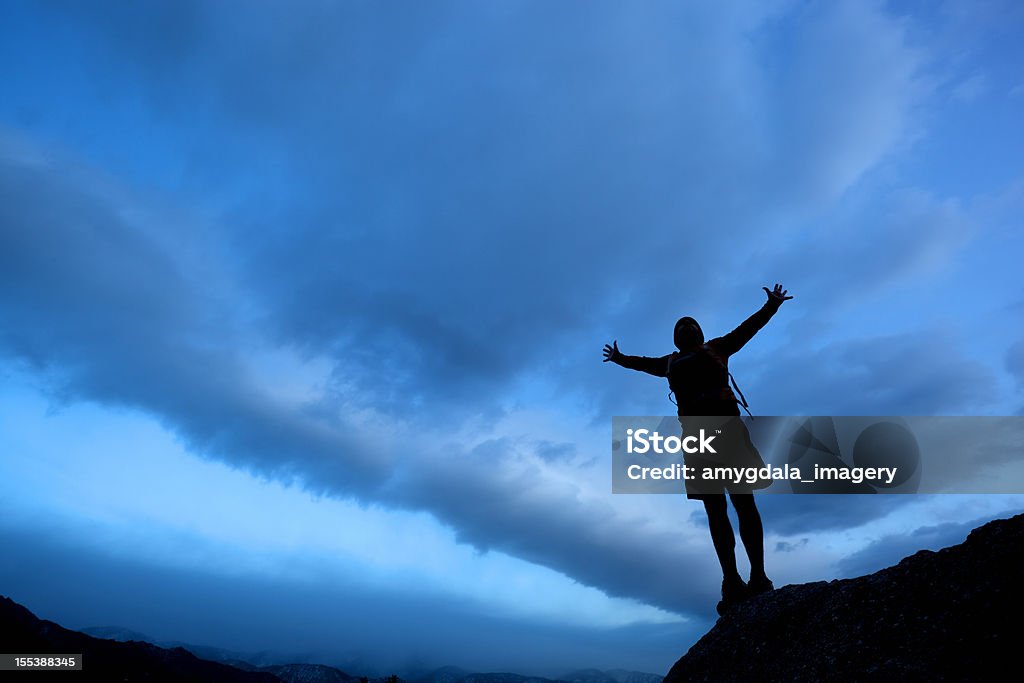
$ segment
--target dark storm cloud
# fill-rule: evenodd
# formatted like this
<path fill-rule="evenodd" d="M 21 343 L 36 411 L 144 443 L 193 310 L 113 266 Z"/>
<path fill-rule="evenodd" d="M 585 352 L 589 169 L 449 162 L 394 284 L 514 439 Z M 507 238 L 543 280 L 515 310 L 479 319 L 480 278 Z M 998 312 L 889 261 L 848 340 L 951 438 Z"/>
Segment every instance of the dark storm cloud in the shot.
<path fill-rule="evenodd" d="M 344 432 L 281 406 L 248 374 L 234 345 L 240 345 L 238 334 L 216 291 L 168 253 L 167 246 L 148 217 L 125 197 L 101 190 L 102 184 L 80 171 L 36 156 L 7 137 L 0 158 L 0 302 L 4 315 L 0 346 L 4 353 L 23 360 L 45 375 L 57 400 L 86 400 L 144 410 L 172 427 L 194 450 L 227 460 L 262 476 L 301 481 L 314 489 L 344 492 L 373 487 L 386 472 L 358 439 L 343 437 Z"/>
<path fill-rule="evenodd" d="M 713 580 L 685 581 L 678 568 L 713 565 L 714 559 L 628 525 L 610 508 L 579 505 L 570 490 L 539 489 L 530 473 L 508 477 L 478 464 L 460 470 L 425 439 L 402 444 L 408 463 L 380 489 L 389 472 L 355 435 L 340 437 L 338 414 L 367 407 L 421 427 L 499 413 L 512 387 L 531 380 L 547 380 L 610 414 L 638 403 L 613 393 L 642 387 L 638 377 L 610 376 L 597 356 L 608 330 L 626 330 L 637 353 L 664 348 L 679 307 L 725 332 L 761 304 L 760 282 L 748 282 L 749 255 L 788 235 L 771 218 L 836 198 L 892 149 L 913 104 L 920 56 L 904 48 L 898 24 L 858 5 L 819 7 L 823 36 L 799 26 L 797 81 L 764 66 L 766 20 L 782 9 L 764 6 L 665 4 L 628 12 L 623 5 L 466 5 L 457 12 L 424 3 L 402 12 L 350 4 L 257 5 L 239 14 L 232 3 L 163 6 L 164 19 L 113 2 L 103 13 L 72 3 L 68 11 L 97 31 L 83 58 L 93 75 L 140 87 L 158 131 L 209 125 L 209 144 L 194 144 L 184 165 L 227 172 L 202 174 L 211 196 L 248 190 L 220 216 L 231 252 L 223 256 L 224 278 L 240 291 L 237 301 L 210 301 L 221 284 L 198 281 L 117 209 L 68 170 L 4 159 L 4 312 L 12 321 L 3 339 L 6 352 L 36 362 L 71 397 L 139 408 L 156 415 L 199 451 L 270 477 L 295 478 L 316 491 L 427 510 L 476 547 L 502 549 L 606 590 L 679 610 L 714 593 Z M 778 387 L 778 407 L 806 412 L 807 388 L 791 381 L 815 367 L 812 394 L 819 412 L 855 410 L 868 395 L 899 412 L 957 404 L 985 374 L 967 360 L 956 361 L 940 379 L 931 368 L 940 346 L 907 337 L 880 351 L 872 343 L 837 343 L 828 353 L 792 355 L 758 381 Z M 302 411 L 276 405 L 244 370 L 242 351 L 268 342 L 330 361 L 332 382 L 322 400 Z M 793 531 L 878 513 L 867 504 L 799 525 L 796 513 L 776 523 Z M 842 43 L 844 56 L 815 70 L 816 54 Z M 242 328 L 239 309 L 259 319 L 255 330 Z M 875 273 L 903 267 L 893 258 Z M 95 131 L 121 139 L 123 131 Z"/>
<path fill-rule="evenodd" d="M 816 532 L 833 532 L 862 525 L 890 514 L 902 507 L 916 501 L 913 496 L 901 495 L 772 495 L 759 498 L 758 503 L 767 532 L 787 536 Z"/>
<path fill-rule="evenodd" d="M 775 552 L 792 552 L 797 550 L 802 547 L 806 546 L 809 541 L 807 538 L 803 538 L 796 542 L 780 541 L 775 544 Z"/>
<path fill-rule="evenodd" d="M 770 261 L 774 269 L 800 278 L 804 296 L 801 301 L 815 306 L 822 311 L 834 310 L 839 314 L 881 292 L 891 292 L 896 287 L 916 284 L 944 269 L 978 229 L 956 202 L 939 200 L 919 191 L 901 190 L 880 196 L 877 207 L 851 215 L 827 215 L 828 229 L 801 238 L 797 236 L 781 245 L 779 255 Z"/>
<path fill-rule="evenodd" d="M 571 458 L 576 454 L 576 448 L 575 444 L 568 442 L 562 442 L 558 443 L 547 441 L 543 441 L 538 444 L 536 454 L 541 458 L 548 461 L 553 461 Z"/>
<path fill-rule="evenodd" d="M 310 490 L 428 511 L 455 529 L 458 539 L 484 550 L 494 548 L 555 569 L 616 596 L 638 597 L 673 610 L 685 611 L 695 604 L 709 605 L 716 588 L 714 580 L 684 580 L 677 567 L 709 564 L 701 548 L 683 548 L 670 536 L 641 532 L 606 503 L 579 504 L 574 487 L 550 489 L 536 468 L 504 476 L 501 467 L 514 442 L 492 439 L 468 454 L 417 443 L 418 457 L 406 456 L 401 463 L 388 462 L 368 437 L 344 432 L 344 424 L 276 404 L 244 369 L 230 313 L 220 309 L 216 298 L 206 298 L 188 263 L 179 263 L 162 252 L 157 240 L 129 220 L 131 205 L 117 206 L 73 170 L 46 162 L 31 164 L 9 151 L 0 170 L 0 197 L 11 211 L 2 225 L 3 305 L 10 323 L 2 338 L 5 352 L 29 361 L 46 377 L 62 400 L 88 399 L 147 411 L 173 427 L 195 452 L 222 460 L 264 476 L 298 481 Z M 658 580 L 637 582 L 640 573 Z M 552 448 L 540 444 L 541 456 Z"/>
<path fill-rule="evenodd" d="M 597 586 L 611 597 L 630 597 L 677 612 L 707 614 L 719 587 L 714 575 L 714 561 L 705 547 L 682 544 L 675 532 L 647 530 L 645 520 L 625 517 L 610 501 L 581 499 L 573 483 L 545 481 L 536 467 L 500 468 L 485 458 L 453 452 L 443 459 L 423 463 L 411 473 L 416 484 L 395 492 L 396 502 L 406 506 L 431 510 L 434 515 L 453 526 L 458 540 L 484 551 L 494 548 L 564 573 L 585 585 Z M 679 571 L 681 567 L 693 567 L 693 573 Z"/>
<path fill-rule="evenodd" d="M 766 495 L 758 498 L 758 505 L 766 533 L 792 537 L 808 533 L 833 532 L 863 525 L 874 520 L 883 518 L 900 508 L 915 501 L 914 496 L 900 495 L 830 495 L 803 494 L 799 495 Z M 706 516 L 703 509 L 691 511 L 689 517 L 694 524 L 706 525 Z M 793 549 L 793 542 L 781 542 L 788 549 Z"/>
<path fill-rule="evenodd" d="M 757 390 L 770 397 L 773 414 L 848 415 L 898 415 L 977 414 L 990 405 L 996 393 L 996 378 L 988 367 L 968 355 L 966 345 L 945 329 L 923 329 L 916 332 L 896 335 L 874 335 L 834 342 L 815 350 L 790 346 L 759 364 L 762 369 L 755 383 L 767 389 Z"/>
<path fill-rule="evenodd" d="M 710 308 L 743 288 L 723 282 L 735 241 L 749 239 L 760 216 L 790 206 L 796 196 L 814 202 L 834 197 L 888 151 L 918 93 L 915 78 L 922 59 L 903 45 L 900 30 L 879 15 L 852 7 L 812 10 L 809 23 L 774 23 L 795 45 L 780 64 L 764 60 L 778 36 L 762 36 L 763 23 L 786 9 L 760 3 L 722 7 L 668 4 L 628 10 L 615 4 L 545 6 L 542 19 L 536 6 L 418 6 L 410 17 L 327 3 L 305 4 L 284 13 L 272 3 L 238 16 L 227 4 L 183 7 L 168 34 L 133 10 L 87 13 L 122 74 L 148 68 L 153 97 L 213 106 L 261 159 L 278 158 L 299 174 L 301 201 L 281 211 L 240 207 L 232 217 L 249 284 L 267 304 L 267 330 L 281 341 L 338 358 L 338 382 L 396 413 L 424 401 L 453 417 L 495 406 L 502 392 L 493 390 L 525 370 L 554 369 L 608 319 L 621 331 L 675 312 L 682 296 Z M 568 373 L 591 394 L 609 391 L 584 375 Z M 852 49 L 867 40 L 872 51 Z"/>

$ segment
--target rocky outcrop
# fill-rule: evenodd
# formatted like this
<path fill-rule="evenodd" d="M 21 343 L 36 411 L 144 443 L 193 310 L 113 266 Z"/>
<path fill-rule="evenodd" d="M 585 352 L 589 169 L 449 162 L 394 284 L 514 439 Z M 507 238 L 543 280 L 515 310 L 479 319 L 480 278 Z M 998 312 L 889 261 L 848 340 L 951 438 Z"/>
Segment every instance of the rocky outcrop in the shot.
<path fill-rule="evenodd" d="M 727 614 L 673 666 L 664 683 L 699 681 L 842 681 L 847 680 L 954 681 L 983 679 L 984 672 L 1001 670 L 1013 678 L 1018 667 L 1024 605 L 1024 514 L 994 521 L 975 529 L 963 543 L 937 552 L 921 551 L 884 570 L 858 578 L 788 586 L 750 600 Z"/>

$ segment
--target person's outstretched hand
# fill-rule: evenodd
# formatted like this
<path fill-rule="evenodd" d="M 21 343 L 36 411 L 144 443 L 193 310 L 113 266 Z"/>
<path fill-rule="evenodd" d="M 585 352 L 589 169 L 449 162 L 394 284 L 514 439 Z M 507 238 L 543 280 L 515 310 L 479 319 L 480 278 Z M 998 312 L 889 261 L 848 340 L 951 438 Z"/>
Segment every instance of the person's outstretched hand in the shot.
<path fill-rule="evenodd" d="M 613 345 L 605 345 L 603 352 L 605 356 L 603 362 L 613 361 L 621 354 L 617 346 L 617 340 L 613 341 Z"/>
<path fill-rule="evenodd" d="M 780 304 L 785 301 L 794 298 L 791 296 L 787 296 L 788 290 L 783 290 L 780 284 L 776 283 L 773 290 L 769 291 L 767 287 L 762 287 L 768 296 L 768 300 Z"/>

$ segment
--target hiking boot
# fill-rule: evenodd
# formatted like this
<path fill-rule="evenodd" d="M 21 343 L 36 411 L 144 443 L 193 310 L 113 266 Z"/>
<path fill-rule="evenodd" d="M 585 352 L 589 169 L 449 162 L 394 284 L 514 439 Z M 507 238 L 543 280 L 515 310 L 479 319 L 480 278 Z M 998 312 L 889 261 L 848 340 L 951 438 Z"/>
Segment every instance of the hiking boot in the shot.
<path fill-rule="evenodd" d="M 774 584 L 765 576 L 758 577 L 752 577 L 747 585 L 748 597 L 751 597 L 774 590 Z"/>
<path fill-rule="evenodd" d="M 722 588 L 722 599 L 717 606 L 717 611 L 720 616 L 723 615 L 748 597 L 748 586 L 741 579 L 734 581 L 723 579 Z"/>

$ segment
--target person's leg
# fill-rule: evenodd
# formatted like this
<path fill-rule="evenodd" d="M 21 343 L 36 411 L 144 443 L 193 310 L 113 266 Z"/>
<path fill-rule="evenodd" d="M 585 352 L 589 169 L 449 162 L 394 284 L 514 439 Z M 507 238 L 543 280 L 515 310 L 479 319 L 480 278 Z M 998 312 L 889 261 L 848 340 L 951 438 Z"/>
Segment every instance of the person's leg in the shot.
<path fill-rule="evenodd" d="M 736 566 L 735 549 L 735 538 L 728 514 L 725 493 L 706 495 L 703 499 L 713 543 L 723 572 L 722 598 L 717 607 L 718 614 L 723 615 L 730 609 L 748 596 L 747 586 L 740 576 Z"/>
<path fill-rule="evenodd" d="M 703 501 L 707 515 L 709 528 L 716 553 L 723 571 L 723 578 L 729 583 L 743 583 L 737 569 L 735 553 L 735 537 L 732 526 L 728 517 L 727 503 L 724 493 L 704 496 Z"/>
<path fill-rule="evenodd" d="M 748 556 L 751 568 L 750 581 L 751 588 L 771 590 L 771 583 L 766 575 L 764 561 L 763 524 L 755 503 L 754 494 L 730 494 L 739 520 L 740 537 Z"/>

